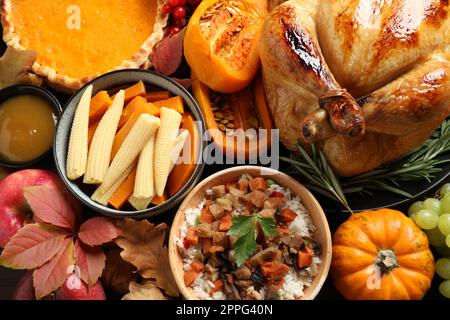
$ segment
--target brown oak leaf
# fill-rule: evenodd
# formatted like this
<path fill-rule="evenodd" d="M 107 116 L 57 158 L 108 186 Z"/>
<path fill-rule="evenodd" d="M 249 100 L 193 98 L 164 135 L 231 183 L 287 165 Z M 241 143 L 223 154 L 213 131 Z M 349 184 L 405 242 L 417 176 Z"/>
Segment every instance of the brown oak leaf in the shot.
<path fill-rule="evenodd" d="M 164 245 L 165 235 L 167 225 L 163 223 L 156 226 L 146 220 L 139 221 L 129 218 L 122 221 L 118 222 L 118 226 L 121 230 L 121 234 L 115 241 L 118 246 L 124 250 L 121 253 L 122 258 L 137 268 L 137 272 L 145 279 L 154 279 L 158 287 L 164 290 L 167 295 L 174 297 L 179 296 L 179 291 L 174 279 L 169 265 L 168 250 Z"/>
<path fill-rule="evenodd" d="M 121 294 L 126 294 L 129 290 L 129 286 L 131 282 L 137 282 L 138 275 L 134 273 L 135 267 L 127 262 L 121 258 L 120 253 L 122 249 L 116 247 L 105 251 L 106 257 L 106 266 L 103 272 L 102 277 L 102 282 L 104 285 Z"/>
<path fill-rule="evenodd" d="M 147 282 L 141 285 L 132 281 L 129 286 L 129 293 L 123 296 L 122 300 L 166 300 L 166 298 L 161 291 L 155 284 L 151 282 Z"/>
<path fill-rule="evenodd" d="M 17 84 L 25 84 L 42 85 L 42 79 L 31 73 L 31 69 L 36 59 L 36 55 L 35 51 L 25 50 L 20 51 L 8 46 L 4 54 L 0 59 L 0 89 Z"/>

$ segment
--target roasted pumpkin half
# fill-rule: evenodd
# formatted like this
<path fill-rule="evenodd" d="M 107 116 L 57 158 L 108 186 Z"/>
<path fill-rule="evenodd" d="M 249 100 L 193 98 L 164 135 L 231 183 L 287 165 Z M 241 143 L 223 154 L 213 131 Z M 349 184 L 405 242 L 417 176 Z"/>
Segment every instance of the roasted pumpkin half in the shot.
<path fill-rule="evenodd" d="M 260 32 L 264 18 L 267 14 L 267 1 L 255 0 L 204 0 L 195 11 L 189 22 L 185 35 L 184 46 L 184 53 L 187 61 L 192 70 L 197 74 L 200 81 L 212 89 L 219 92 L 230 93 L 242 90 L 249 85 L 258 72 L 260 65 L 258 42 Z"/>
<path fill-rule="evenodd" d="M 261 77 L 259 75 L 253 83 L 244 89 L 236 93 L 229 94 L 219 93 L 209 88 L 204 84 L 193 73 L 192 78 L 192 88 L 193 94 L 200 107 L 205 120 L 208 131 L 212 139 L 225 155 L 235 157 L 242 157 L 244 154 L 246 159 L 252 159 L 260 154 L 269 150 L 271 145 L 271 131 L 273 128 L 273 122 L 266 99 Z M 265 132 L 258 129 L 266 129 Z"/>
<path fill-rule="evenodd" d="M 353 300 L 411 300 L 422 299 L 429 288 L 434 274 L 434 259 L 429 247 L 426 235 L 416 226 L 414 222 L 399 211 L 387 209 L 382 209 L 375 211 L 367 211 L 352 215 L 348 220 L 339 227 L 334 236 L 333 243 L 332 276 L 336 288 L 345 298 Z"/>

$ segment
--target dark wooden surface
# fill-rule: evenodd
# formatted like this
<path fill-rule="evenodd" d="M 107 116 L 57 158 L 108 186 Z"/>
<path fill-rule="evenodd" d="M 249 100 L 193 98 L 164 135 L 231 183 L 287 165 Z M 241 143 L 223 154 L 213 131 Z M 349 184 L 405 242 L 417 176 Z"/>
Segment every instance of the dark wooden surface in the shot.
<path fill-rule="evenodd" d="M 6 269 L 0 267 L 0 300 L 10 299 L 23 271 L 19 271 Z M 331 230 L 333 233 L 340 224 L 346 220 L 347 214 L 343 213 L 338 207 L 334 210 L 328 210 L 327 215 Z M 317 299 L 343 299 L 334 288 L 329 276 Z M 440 281 L 436 275 L 432 287 L 425 298 L 428 299 L 443 299 L 438 292 L 438 286 L 441 280 Z M 167 213 L 163 216 L 151 220 L 156 223 L 161 222 L 165 222 L 170 225 L 175 212 L 174 211 Z M 208 166 L 202 176 L 206 177 L 211 174 L 222 169 L 226 168 L 226 166 L 215 165 L 213 166 Z M 41 163 L 36 166 L 39 168 L 53 168 L 53 161 L 50 156 Z M 402 205 L 402 206 L 395 208 L 404 212 L 408 209 L 406 205 Z M 0 39 L 0 56 L 5 48 L 1 40 Z M 327 208 L 333 208 L 332 203 L 321 203 Z M 432 190 L 429 196 L 433 195 L 436 190 Z M 1 25 L 0 26 L 0 34 L 2 34 Z M 65 97 L 61 97 L 63 101 Z"/>

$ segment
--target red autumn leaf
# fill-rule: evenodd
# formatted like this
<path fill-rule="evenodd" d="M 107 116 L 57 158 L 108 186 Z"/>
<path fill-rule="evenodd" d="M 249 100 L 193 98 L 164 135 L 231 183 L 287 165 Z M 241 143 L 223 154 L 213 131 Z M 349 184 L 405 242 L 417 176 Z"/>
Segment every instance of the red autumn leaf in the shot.
<path fill-rule="evenodd" d="M 102 248 L 100 247 L 91 247 L 82 243 L 80 240 L 77 240 L 75 244 L 75 255 L 76 265 L 80 268 L 80 272 L 81 278 L 91 288 L 97 281 L 101 275 L 105 266 L 105 262 L 106 258 Z"/>
<path fill-rule="evenodd" d="M 61 250 L 48 262 L 39 268 L 34 270 L 33 277 L 33 281 L 37 298 L 39 299 L 48 295 L 62 286 L 70 274 L 71 268 L 75 264 L 74 255 L 74 246 L 72 237 L 65 240 Z"/>
<path fill-rule="evenodd" d="M 85 244 L 91 246 L 95 246 L 104 244 L 113 240 L 119 235 L 119 230 L 110 219 L 103 217 L 95 217 L 84 222 L 81 226 L 78 234 L 78 238 Z"/>
<path fill-rule="evenodd" d="M 18 231 L 8 243 L 4 249 L 0 257 L 0 265 L 8 268 L 17 269 L 32 269 L 40 267 L 55 256 L 62 248 L 64 241 L 68 234 L 57 228 L 43 224 L 28 224 Z"/>
<path fill-rule="evenodd" d="M 31 208 L 36 218 L 41 221 L 56 226 L 69 229 L 73 231 L 74 229 L 77 216 L 75 211 L 69 203 L 64 195 L 57 189 L 46 186 L 33 186 L 24 188 L 24 196 Z"/>

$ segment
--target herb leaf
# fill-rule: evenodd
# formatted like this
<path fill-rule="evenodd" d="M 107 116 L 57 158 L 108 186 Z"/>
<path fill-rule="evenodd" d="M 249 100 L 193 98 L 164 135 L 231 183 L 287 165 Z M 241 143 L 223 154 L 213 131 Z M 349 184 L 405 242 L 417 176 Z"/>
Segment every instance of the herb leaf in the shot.
<path fill-rule="evenodd" d="M 276 223 L 274 219 L 268 218 L 264 218 L 258 217 L 258 221 L 261 228 L 266 237 L 272 238 L 278 235 L 278 233 L 276 229 Z"/>
<path fill-rule="evenodd" d="M 274 237 L 278 235 L 276 228 L 276 223 L 274 219 L 258 217 L 257 215 L 250 216 L 238 216 L 233 218 L 233 225 L 230 229 L 227 234 L 231 236 L 240 236 L 233 244 L 233 248 L 238 266 L 240 266 L 252 255 L 257 251 L 258 247 L 256 240 L 257 224 L 259 224 L 263 232 L 266 237 Z"/>

